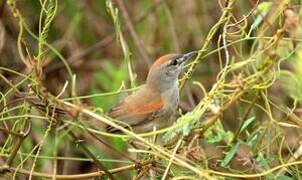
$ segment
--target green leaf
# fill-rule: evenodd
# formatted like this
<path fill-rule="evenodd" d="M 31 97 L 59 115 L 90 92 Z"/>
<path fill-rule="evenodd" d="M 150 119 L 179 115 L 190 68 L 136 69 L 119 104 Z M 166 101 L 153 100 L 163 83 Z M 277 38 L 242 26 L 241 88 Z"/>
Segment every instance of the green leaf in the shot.
<path fill-rule="evenodd" d="M 256 119 L 254 115 L 253 117 L 250 118 L 245 121 L 240 130 L 240 133 L 244 131 L 252 122 Z"/>
<path fill-rule="evenodd" d="M 256 18 L 252 25 L 251 24 L 251 29 L 250 31 L 255 29 L 260 25 L 264 18 L 267 14 L 271 8 L 272 6 L 272 2 L 263 2 L 259 4 L 257 8 L 258 12 L 260 12 L 260 13 Z"/>
<path fill-rule="evenodd" d="M 263 153 L 259 152 L 257 156 L 256 161 L 259 162 L 260 165 L 266 169 L 269 169 L 270 168 L 269 163 L 265 157 L 264 157 Z"/>
<path fill-rule="evenodd" d="M 197 110 L 193 110 L 192 112 L 189 112 L 179 118 L 174 126 L 176 127 L 164 134 L 164 135 L 161 140 L 163 144 L 167 142 L 173 138 L 178 134 L 182 134 L 184 136 L 188 136 L 190 133 L 195 124 L 200 118 L 202 116 L 202 112 L 201 112 Z"/>
<path fill-rule="evenodd" d="M 224 167 L 226 167 L 232 159 L 237 151 L 238 148 L 240 143 L 238 142 L 234 144 L 233 144 L 231 148 L 227 154 L 226 155 L 224 159 L 222 160 L 221 165 Z"/>
<path fill-rule="evenodd" d="M 258 5 L 257 9 L 260 13 L 264 13 L 268 12 L 271 8 L 273 4 L 272 2 L 263 2 Z"/>
<path fill-rule="evenodd" d="M 225 131 L 223 126 L 220 120 L 217 120 L 214 125 L 207 130 L 204 134 L 205 138 L 206 138 L 206 142 L 210 143 L 214 143 L 223 141 L 224 140 L 229 143 L 232 139 L 233 137 L 233 133 L 229 131 Z"/>
<path fill-rule="evenodd" d="M 257 132 L 253 132 L 248 138 L 246 142 L 248 146 L 252 147 L 256 145 L 258 137 L 258 136 Z"/>
<path fill-rule="evenodd" d="M 178 133 L 174 131 L 169 131 L 163 135 L 161 139 L 161 143 L 164 144 L 165 144 L 175 137 L 176 137 L 176 136 Z"/>

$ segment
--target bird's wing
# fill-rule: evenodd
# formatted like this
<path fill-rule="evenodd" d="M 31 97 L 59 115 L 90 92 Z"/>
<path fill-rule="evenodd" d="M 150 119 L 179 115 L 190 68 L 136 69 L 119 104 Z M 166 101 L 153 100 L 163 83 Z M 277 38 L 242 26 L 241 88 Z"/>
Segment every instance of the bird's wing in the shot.
<path fill-rule="evenodd" d="M 164 101 L 160 98 L 155 98 L 148 96 L 151 98 L 144 98 L 147 96 L 140 96 L 143 94 L 135 94 L 132 96 L 127 97 L 124 101 L 117 106 L 113 108 L 109 111 L 108 115 L 113 118 L 121 121 L 127 124 L 123 127 L 127 127 L 127 125 L 134 127 L 141 124 L 145 121 L 149 119 L 151 119 L 152 115 L 159 111 L 164 105 Z M 107 129 L 110 133 L 118 130 L 112 127 L 108 127 Z M 145 100 L 141 100 L 142 97 Z"/>

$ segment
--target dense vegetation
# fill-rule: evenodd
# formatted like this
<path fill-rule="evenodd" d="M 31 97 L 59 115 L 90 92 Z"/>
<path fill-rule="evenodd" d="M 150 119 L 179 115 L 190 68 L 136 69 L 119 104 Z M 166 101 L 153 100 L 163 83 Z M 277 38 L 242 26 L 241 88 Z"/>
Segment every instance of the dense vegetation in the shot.
<path fill-rule="evenodd" d="M 301 137 L 302 121 L 302 0 L 217 0 L 213 1 L 197 0 L 63 0 L 36 0 L 32 1 L 0 0 L 0 179 L 91 179 L 99 177 L 106 179 L 197 179 L 203 177 L 207 179 L 236 179 L 241 178 L 262 179 L 302 179 L 302 141 Z M 106 116 L 106 112 L 128 94 L 138 89 L 144 82 L 150 66 L 154 60 L 162 55 L 170 53 L 184 53 L 198 49 L 198 56 L 187 64 L 180 80 L 180 102 L 173 126 L 141 134 L 137 134 L 124 128 L 116 121 Z M 110 134 L 103 129 L 107 123 L 121 130 L 124 134 Z"/>

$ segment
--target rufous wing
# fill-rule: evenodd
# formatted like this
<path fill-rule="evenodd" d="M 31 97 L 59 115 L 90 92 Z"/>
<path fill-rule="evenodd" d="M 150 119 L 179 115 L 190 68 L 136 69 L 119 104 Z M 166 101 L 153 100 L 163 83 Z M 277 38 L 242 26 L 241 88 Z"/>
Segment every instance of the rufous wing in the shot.
<path fill-rule="evenodd" d="M 134 98 L 136 97 L 130 97 L 132 98 L 127 98 L 121 103 L 117 106 L 113 108 L 109 111 L 108 115 L 113 118 L 121 121 L 127 124 L 127 125 L 123 125 L 125 128 L 128 125 L 134 128 L 139 125 L 143 123 L 144 123 L 144 121 L 152 120 L 150 117 L 155 113 L 162 109 L 164 105 L 164 101 L 162 99 L 156 98 L 152 98 L 142 101 L 139 99 Z M 107 129 L 108 132 L 114 132 L 118 130 L 110 126 Z M 138 97 L 141 98 L 143 97 Z"/>

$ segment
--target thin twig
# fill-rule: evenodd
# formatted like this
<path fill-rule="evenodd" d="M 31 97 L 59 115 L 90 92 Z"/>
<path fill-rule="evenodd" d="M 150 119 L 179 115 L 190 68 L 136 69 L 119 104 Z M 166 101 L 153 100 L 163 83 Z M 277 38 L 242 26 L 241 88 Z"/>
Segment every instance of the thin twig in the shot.
<path fill-rule="evenodd" d="M 123 0 L 114 0 L 117 4 L 117 5 L 122 13 L 122 17 L 129 32 L 132 39 L 133 39 L 134 43 L 134 44 L 138 50 L 139 53 L 143 61 L 150 67 L 152 62 L 145 49 L 145 48 L 144 44 L 136 32 L 133 24 Z"/>
<path fill-rule="evenodd" d="M 299 142 L 300 145 L 299 146 L 292 156 L 291 157 L 287 162 L 287 163 L 291 163 L 295 161 L 295 160 L 300 158 L 302 155 L 302 142 Z M 288 168 L 284 167 L 278 171 L 276 175 L 279 176 L 281 176 L 285 174 L 287 170 L 287 169 Z"/>
<path fill-rule="evenodd" d="M 174 49 L 176 53 L 180 53 L 180 47 L 179 38 L 178 38 L 175 24 L 171 11 L 169 8 L 169 7 L 165 1 L 164 0 L 163 6 L 166 12 L 168 20 L 170 24 L 169 25 L 172 37 Z"/>
<path fill-rule="evenodd" d="M 169 170 L 172 164 L 174 158 L 181 144 L 182 140 L 182 138 L 180 138 L 177 143 L 175 147 L 172 155 L 169 161 L 167 168 L 166 168 L 164 173 L 162 177 L 162 180 L 166 180 L 168 176 Z"/>
<path fill-rule="evenodd" d="M 51 116 L 49 116 L 49 108 L 47 107 L 45 115 L 46 115 L 46 117 L 50 118 L 50 121 L 44 134 L 41 140 L 36 146 L 38 146 L 38 148 L 36 152 L 36 154 L 33 161 L 32 166 L 30 172 L 31 170 L 31 173 L 28 179 L 31 180 L 32 178 L 32 173 L 34 170 L 36 165 L 37 159 L 37 158 L 39 155 L 45 142 L 45 141 L 49 134 L 52 128 L 52 126 L 55 120 L 54 115 L 55 117 L 55 112 L 54 110 L 51 114 Z M 56 108 L 54 105 L 54 109 Z"/>
<path fill-rule="evenodd" d="M 107 170 L 105 166 L 100 162 L 88 148 L 81 142 L 82 143 L 78 143 L 80 146 L 89 157 L 93 159 L 94 163 L 98 166 L 99 170 L 103 171 L 110 179 L 114 180 L 115 178 L 111 172 Z M 69 131 L 69 133 L 74 140 L 78 140 L 79 138 L 71 131 Z"/>
<path fill-rule="evenodd" d="M 234 5 L 236 0 L 227 0 L 226 3 L 225 9 L 224 9 L 222 14 L 220 18 L 216 24 L 212 27 L 207 36 L 203 45 L 194 61 L 191 64 L 185 76 L 181 79 L 180 88 L 181 90 L 184 86 L 186 81 L 191 78 L 192 75 L 195 70 L 196 66 L 200 63 L 201 59 L 201 58 L 207 51 L 211 42 L 211 41 L 216 33 L 220 27 L 221 26 L 226 22 L 228 18 L 227 17 L 231 11 Z"/>
<path fill-rule="evenodd" d="M 16 137 L 15 144 L 15 145 L 10 153 L 10 155 L 6 161 L 5 165 L 3 166 L 7 167 L 10 167 L 12 165 L 13 161 L 15 158 L 18 152 L 21 147 L 22 143 L 24 140 L 29 134 L 31 130 L 31 123 L 28 118 L 29 117 L 25 117 L 23 121 L 22 129 L 20 133 L 24 135 Z M 29 107 L 27 110 L 26 108 L 26 112 L 31 110 L 30 109 Z"/>
<path fill-rule="evenodd" d="M 238 141 L 237 140 L 237 139 L 240 133 L 240 131 L 245 121 L 250 113 L 250 112 L 254 106 L 257 100 L 258 96 L 258 91 L 257 91 L 253 99 L 253 100 L 249 106 L 247 110 L 243 116 L 240 120 L 239 126 L 238 127 L 236 131 L 232 140 L 232 142 Z"/>
<path fill-rule="evenodd" d="M 252 10 L 250 11 L 249 12 L 247 15 L 243 15 L 243 18 L 235 23 L 227 25 L 227 28 L 237 26 L 237 25 L 242 23 L 242 22 L 246 21 L 248 17 L 250 17 L 253 13 L 253 11 L 254 13 L 256 9 L 257 11 L 258 5 L 258 4 L 260 0 L 257 0 L 257 1 L 254 6 Z"/>

